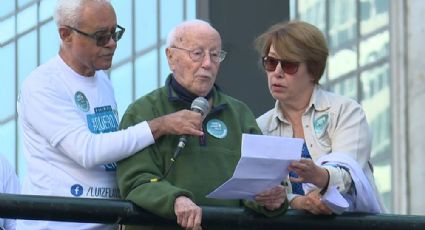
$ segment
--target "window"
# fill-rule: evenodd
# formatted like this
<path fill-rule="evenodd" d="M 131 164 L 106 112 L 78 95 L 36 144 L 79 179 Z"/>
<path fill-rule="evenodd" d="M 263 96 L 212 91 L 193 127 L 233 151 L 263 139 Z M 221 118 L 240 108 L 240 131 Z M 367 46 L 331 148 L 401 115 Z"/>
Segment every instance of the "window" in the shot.
<path fill-rule="evenodd" d="M 158 68 L 155 68 L 156 64 L 158 60 L 158 54 L 157 50 L 153 50 L 138 58 L 135 63 L 136 67 L 136 83 L 135 81 L 136 89 L 136 97 L 138 98 L 159 87 L 158 80 L 155 76 L 158 76 Z"/>
<path fill-rule="evenodd" d="M 1 81 L 0 98 L 2 98 L 2 107 L 0 110 L 0 125 L 7 123 L 11 119 L 15 116 L 15 93 L 16 95 L 15 88 L 16 83 L 13 77 L 10 77 L 15 75 L 15 43 L 10 43 L 0 49 L 0 63 L 2 63 L 1 69 L 2 73 L 0 77 Z"/>

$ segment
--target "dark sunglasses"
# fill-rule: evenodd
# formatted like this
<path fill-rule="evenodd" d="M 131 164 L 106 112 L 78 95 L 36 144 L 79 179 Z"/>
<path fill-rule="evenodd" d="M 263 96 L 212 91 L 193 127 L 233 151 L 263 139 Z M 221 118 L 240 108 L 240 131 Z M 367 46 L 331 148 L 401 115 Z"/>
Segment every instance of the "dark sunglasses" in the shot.
<path fill-rule="evenodd" d="M 100 47 L 102 47 L 106 45 L 110 40 L 111 38 L 116 42 L 121 39 L 126 29 L 120 26 L 118 24 L 117 27 L 120 30 L 115 31 L 112 33 L 106 33 L 106 34 L 102 31 L 98 31 L 94 33 L 90 34 L 79 30 L 75 28 L 70 26 L 65 26 L 68 28 L 82 35 L 92 39 L 96 41 L 96 45 Z"/>
<path fill-rule="evenodd" d="M 297 72 L 300 62 L 294 62 L 278 59 L 269 56 L 265 56 L 263 57 L 262 58 L 262 63 L 263 67 L 265 70 L 270 72 L 275 71 L 276 68 L 280 61 L 280 63 L 281 67 L 285 73 L 290 74 L 294 74 Z"/>

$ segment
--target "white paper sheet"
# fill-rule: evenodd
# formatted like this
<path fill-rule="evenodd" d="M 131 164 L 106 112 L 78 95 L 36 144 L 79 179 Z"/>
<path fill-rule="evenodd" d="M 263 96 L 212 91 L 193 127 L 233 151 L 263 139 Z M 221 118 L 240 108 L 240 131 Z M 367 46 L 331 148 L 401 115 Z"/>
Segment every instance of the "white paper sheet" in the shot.
<path fill-rule="evenodd" d="M 206 196 L 209 198 L 224 199 L 253 199 L 255 195 L 280 184 L 286 178 L 289 173 L 287 169 L 291 161 L 300 159 L 301 155 L 302 147 L 304 140 L 299 138 L 290 138 L 273 136 L 246 134 L 242 135 L 241 157 L 231 178 Z"/>

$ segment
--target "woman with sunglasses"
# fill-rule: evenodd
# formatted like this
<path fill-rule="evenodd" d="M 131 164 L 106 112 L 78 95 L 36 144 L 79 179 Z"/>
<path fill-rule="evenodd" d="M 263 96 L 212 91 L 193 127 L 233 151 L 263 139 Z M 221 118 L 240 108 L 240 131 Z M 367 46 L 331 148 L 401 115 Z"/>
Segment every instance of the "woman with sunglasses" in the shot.
<path fill-rule="evenodd" d="M 287 187 L 290 206 L 294 209 L 305 210 L 314 214 L 325 214 L 340 213 L 344 211 L 359 211 L 377 213 L 384 211 L 380 201 L 374 181 L 370 162 L 371 144 L 371 135 L 364 111 L 358 103 L 352 100 L 324 90 L 320 85 L 319 81 L 325 69 L 328 55 L 328 50 L 325 38 L 319 29 L 309 23 L 298 21 L 292 21 L 274 25 L 256 39 L 255 44 L 261 56 L 262 65 L 267 75 L 269 89 L 272 96 L 276 100 L 275 107 L 258 118 L 257 122 L 265 135 L 271 135 L 300 138 L 305 140 L 301 155 L 301 160 L 292 162 L 288 168 L 290 172 L 289 177 L 291 185 Z M 321 197 L 332 193 L 343 199 L 344 203 L 336 204 L 335 199 L 326 200 Z"/>

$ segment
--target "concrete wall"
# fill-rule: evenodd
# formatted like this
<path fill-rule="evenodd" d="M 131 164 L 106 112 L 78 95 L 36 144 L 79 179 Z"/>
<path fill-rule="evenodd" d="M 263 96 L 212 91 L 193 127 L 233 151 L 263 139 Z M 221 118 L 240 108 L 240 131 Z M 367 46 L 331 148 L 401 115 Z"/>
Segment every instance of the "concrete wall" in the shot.
<path fill-rule="evenodd" d="M 392 114 L 393 152 L 393 176 L 394 208 L 396 213 L 405 214 L 425 215 L 425 136 L 423 132 L 425 129 L 425 59 L 423 55 L 425 52 L 425 25 L 422 20 L 425 14 L 425 1 L 419 0 L 410 0 L 408 1 L 391 1 L 391 12 L 390 16 L 391 24 L 391 65 L 392 87 Z"/>
<path fill-rule="evenodd" d="M 411 197 L 410 202 L 410 210 L 412 214 L 425 214 L 425 137 L 424 133 L 425 129 L 425 59 L 425 24 L 423 23 L 425 12 L 425 1 L 417 0 L 406 1 L 407 7 L 407 33 L 405 33 L 407 42 L 407 94 L 408 108 L 407 112 L 408 120 L 408 128 L 407 132 L 408 140 L 408 162 L 409 188 Z"/>
<path fill-rule="evenodd" d="M 289 0 L 269 0 L 265 1 L 253 0 L 210 0 L 212 1 L 198 0 L 198 17 L 208 21 L 220 32 L 223 42 L 223 49 L 228 52 L 226 59 L 221 64 L 220 70 L 217 81 L 218 85 L 228 94 L 236 98 L 245 102 L 253 111 L 256 116 L 259 116 L 274 106 L 274 100 L 270 95 L 267 84 L 267 79 L 265 74 L 261 67 L 258 55 L 253 46 L 253 42 L 255 38 L 273 24 L 289 19 Z"/>

